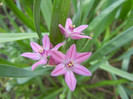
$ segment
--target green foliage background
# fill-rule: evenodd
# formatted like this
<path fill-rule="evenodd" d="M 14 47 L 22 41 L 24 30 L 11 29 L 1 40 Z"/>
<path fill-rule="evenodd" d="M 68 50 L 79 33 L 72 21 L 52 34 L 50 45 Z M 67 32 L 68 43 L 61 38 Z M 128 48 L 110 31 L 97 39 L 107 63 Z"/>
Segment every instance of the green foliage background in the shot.
<path fill-rule="evenodd" d="M 121 96 L 121 99 L 129 99 L 133 98 L 133 55 L 133 4 L 133 0 L 0 0 L 0 78 L 0 98 L 5 99 L 32 99 L 30 98 L 37 99 L 78 99 L 117 99 Z M 63 76 L 60 76 L 56 78 L 50 76 L 51 71 L 55 68 L 51 67 L 45 68 L 38 67 L 33 73 L 30 68 L 34 61 L 21 57 L 20 54 L 24 52 L 31 52 L 30 41 L 34 41 L 41 44 L 41 39 L 46 32 L 49 36 L 51 41 L 55 46 L 58 43 L 63 41 L 63 36 L 60 32 L 58 25 L 59 24 L 65 25 L 66 20 L 69 16 L 73 21 L 76 27 L 82 24 L 88 24 L 88 28 L 84 31 L 85 35 L 92 36 L 92 40 L 83 39 L 79 40 L 70 40 L 68 47 L 75 42 L 78 52 L 92 51 L 93 53 L 91 57 L 86 61 L 82 64 L 87 67 L 94 75 L 90 77 L 76 75 L 77 81 L 77 86 L 74 92 L 71 92 L 64 81 Z M 97 74 L 100 70 L 101 75 Z M 102 79 L 98 78 L 102 76 Z"/>

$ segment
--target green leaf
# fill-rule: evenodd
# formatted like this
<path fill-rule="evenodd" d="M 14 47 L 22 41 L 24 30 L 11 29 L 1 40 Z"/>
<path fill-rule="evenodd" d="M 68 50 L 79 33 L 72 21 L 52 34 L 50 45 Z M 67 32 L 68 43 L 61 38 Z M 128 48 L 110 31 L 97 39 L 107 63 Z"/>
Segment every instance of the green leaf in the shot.
<path fill-rule="evenodd" d="M 123 87 L 121 86 L 123 85 L 119 85 L 118 84 L 117 89 L 121 98 L 122 99 L 129 99 Z"/>
<path fill-rule="evenodd" d="M 18 9 L 16 5 L 14 4 L 13 0 L 4 0 L 9 8 L 13 11 L 20 20 L 26 25 L 33 30 L 35 30 L 35 28 L 33 24 L 33 21 L 28 19 L 26 15 Z"/>
<path fill-rule="evenodd" d="M 68 89 L 67 99 L 72 99 L 72 92 L 69 90 Z"/>
<path fill-rule="evenodd" d="M 39 36 L 35 33 L 0 33 L 0 43 L 4 43 L 12 41 L 20 40 L 27 39 L 35 37 L 37 37 Z"/>
<path fill-rule="evenodd" d="M 91 13 L 89 13 L 94 4 L 94 2 L 97 0 L 86 0 L 82 3 L 81 8 L 81 14 L 82 24 L 85 23 L 87 16 Z"/>
<path fill-rule="evenodd" d="M 33 74 L 31 71 L 27 71 L 27 70 L 21 68 L 15 67 L 8 65 L 0 65 L 0 76 L 7 77 L 24 77 L 29 76 Z"/>
<path fill-rule="evenodd" d="M 18 84 L 22 84 L 26 83 L 34 77 L 24 77 L 22 78 L 17 78 L 17 82 Z"/>
<path fill-rule="evenodd" d="M 117 60 L 119 60 L 127 58 L 131 56 L 132 54 L 133 56 L 133 48 L 131 48 L 119 57 L 118 58 Z"/>
<path fill-rule="evenodd" d="M 40 75 L 50 74 L 49 73 L 48 71 L 52 69 L 50 68 L 41 69 L 43 68 L 40 69 L 37 69 L 33 71 L 31 71 L 31 68 L 29 68 L 25 69 L 13 66 L 9 65 L 6 65 L 0 64 L 0 76 L 5 77 L 32 77 Z"/>
<path fill-rule="evenodd" d="M 69 7 L 70 9 L 71 0 L 54 0 L 53 10 L 51 19 L 50 32 L 50 39 L 53 45 L 54 44 L 55 45 L 63 40 L 63 36 L 60 31 L 58 25 L 58 24 L 62 24 L 60 25 L 64 26 L 68 15 Z"/>
<path fill-rule="evenodd" d="M 13 65 L 17 67 L 24 67 L 28 65 L 23 64 L 13 63 L 9 61 L 6 59 L 0 58 L 0 64 Z"/>
<path fill-rule="evenodd" d="M 0 33 L 6 33 L 6 29 L 5 31 L 4 29 L 0 27 Z"/>
<path fill-rule="evenodd" d="M 125 79 L 120 79 L 118 80 L 107 80 L 98 82 L 93 84 L 87 85 L 80 85 L 83 87 L 91 89 L 98 87 L 107 86 L 120 85 L 118 84 L 128 83 L 129 81 Z"/>
<path fill-rule="evenodd" d="M 127 16 L 131 9 L 133 5 L 133 1 L 131 0 L 125 0 L 125 1 L 122 6 L 120 13 L 119 18 L 123 19 L 127 18 Z"/>
<path fill-rule="evenodd" d="M 122 70 L 127 71 L 128 71 L 130 59 L 130 57 L 126 57 L 128 58 L 124 58 L 122 62 Z"/>
<path fill-rule="evenodd" d="M 45 99 L 55 99 L 55 98 L 63 89 L 64 88 L 61 88 L 57 89 L 50 94 L 42 98 Z"/>
<path fill-rule="evenodd" d="M 0 24 L 4 30 L 6 30 L 7 32 L 11 32 L 10 31 L 6 24 L 3 20 L 1 16 L 0 17 Z"/>
<path fill-rule="evenodd" d="M 42 36 L 40 28 L 40 6 L 41 0 L 34 0 L 33 13 L 34 17 L 34 21 L 36 30 L 39 37 L 40 43 L 42 42 Z"/>
<path fill-rule="evenodd" d="M 114 67 L 109 65 L 110 64 L 105 63 L 101 65 L 100 68 L 106 71 L 119 76 L 126 79 L 133 81 L 133 74 L 131 74 L 129 73 Z"/>
<path fill-rule="evenodd" d="M 133 34 L 132 36 L 133 32 L 133 27 L 132 27 L 128 29 L 114 38 L 108 42 L 104 45 L 98 50 L 93 54 L 92 55 L 89 59 L 89 61 L 87 63 L 90 61 L 98 59 L 112 52 L 118 48 L 120 48 L 120 47 L 125 45 L 127 43 L 133 40 Z"/>
<path fill-rule="evenodd" d="M 52 1 L 50 0 L 42 0 L 41 3 L 41 10 L 45 21 L 48 29 L 49 31 L 50 29 L 51 18 L 52 12 Z"/>
<path fill-rule="evenodd" d="M 107 26 L 109 26 L 114 19 L 118 8 L 125 0 L 118 0 L 112 4 L 104 10 L 95 18 L 94 19 L 89 25 L 87 29 L 90 33 L 91 32 L 93 31 L 94 33 L 94 37 L 93 35 L 92 40 L 88 40 L 86 43 L 85 41 L 86 45 L 85 43 L 86 47 L 85 45 L 81 50 L 82 51 L 88 51 L 88 47 L 89 49 L 95 41 L 93 40 L 95 39 L 104 31 Z M 89 35 L 88 33 L 87 35 Z"/>
<path fill-rule="evenodd" d="M 72 0 L 72 4 L 74 9 L 74 13 L 77 13 L 77 9 L 78 11 L 77 6 L 77 0 Z"/>
<path fill-rule="evenodd" d="M 10 21 L 14 28 L 15 30 L 16 28 L 17 32 L 21 32 L 18 25 L 16 24 L 15 19 L 11 17 L 7 10 L 6 6 L 3 5 L 4 13 L 5 11 L 6 15 Z"/>
<path fill-rule="evenodd" d="M 117 8 L 126 0 L 118 0 L 115 2 L 103 11 L 102 10 L 101 14 L 98 15 L 89 25 L 88 30 L 90 31 L 94 30 L 98 25 L 99 27 L 99 24 L 103 22 L 103 21 L 106 17 L 107 16 Z"/>
<path fill-rule="evenodd" d="M 129 27 L 133 26 L 133 21 L 132 23 L 133 19 L 133 9 L 132 9 L 128 19 L 127 22 L 125 29 L 129 28 Z"/>

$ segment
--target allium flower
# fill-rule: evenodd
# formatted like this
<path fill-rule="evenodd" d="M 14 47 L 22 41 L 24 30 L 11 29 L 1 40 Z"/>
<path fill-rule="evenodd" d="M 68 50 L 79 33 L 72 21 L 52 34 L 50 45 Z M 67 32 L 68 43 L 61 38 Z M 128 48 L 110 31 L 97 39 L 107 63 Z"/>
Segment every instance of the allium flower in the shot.
<path fill-rule="evenodd" d="M 89 58 L 91 54 L 91 52 L 79 53 L 76 52 L 76 47 L 74 43 L 69 49 L 66 54 L 65 56 L 63 53 L 62 53 L 58 51 L 53 50 L 52 52 L 51 50 L 52 56 L 53 58 L 61 64 L 58 64 L 52 72 L 51 75 L 54 76 L 58 76 L 64 74 L 65 76 L 65 80 L 67 84 L 71 91 L 75 91 L 74 90 L 76 86 L 76 81 L 75 77 L 73 73 L 74 72 L 81 75 L 87 76 L 91 76 L 91 72 L 88 69 L 81 65 L 79 64 Z"/>
<path fill-rule="evenodd" d="M 65 25 L 65 29 L 61 24 L 57 25 L 60 27 L 60 31 L 61 31 L 63 35 L 64 33 L 66 38 L 71 37 L 73 39 L 79 39 L 84 38 L 93 39 L 90 37 L 85 35 L 81 35 L 81 34 L 85 34 L 81 32 L 89 26 L 87 25 L 82 25 L 76 28 L 75 29 L 75 25 L 72 25 L 72 20 L 69 18 L 68 18 Z"/>
<path fill-rule="evenodd" d="M 32 71 L 39 65 L 43 65 L 47 63 L 47 57 L 50 56 L 51 56 L 51 50 L 58 50 L 58 48 L 62 46 L 64 43 L 60 43 L 55 46 L 54 48 L 50 49 L 52 47 L 52 43 L 51 45 L 50 42 L 49 38 L 47 34 L 46 33 L 42 40 L 43 46 L 43 47 L 34 42 L 31 42 L 30 44 L 34 52 L 35 53 L 27 52 L 20 55 L 34 60 L 40 60 L 38 61 L 34 64 L 32 66 Z"/>

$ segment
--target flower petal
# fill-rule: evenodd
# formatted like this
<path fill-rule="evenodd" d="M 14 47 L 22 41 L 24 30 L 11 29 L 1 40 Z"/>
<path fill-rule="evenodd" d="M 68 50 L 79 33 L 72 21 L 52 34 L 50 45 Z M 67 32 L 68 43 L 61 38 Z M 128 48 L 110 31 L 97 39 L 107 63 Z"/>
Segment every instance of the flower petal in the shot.
<path fill-rule="evenodd" d="M 34 64 L 32 66 L 32 71 L 39 65 L 43 65 L 47 63 L 47 58 L 46 57 L 42 57 L 41 59 Z"/>
<path fill-rule="evenodd" d="M 50 42 L 49 38 L 47 34 L 45 34 L 42 40 L 43 46 L 43 47 L 45 50 L 49 50 L 50 48 Z"/>
<path fill-rule="evenodd" d="M 86 76 L 91 76 L 92 75 L 90 71 L 88 69 L 81 65 L 77 64 L 75 64 L 75 66 L 73 70 L 75 73 Z"/>
<path fill-rule="evenodd" d="M 20 55 L 34 60 L 39 60 L 41 58 L 38 54 L 34 53 L 27 52 Z"/>
<path fill-rule="evenodd" d="M 67 71 L 65 75 L 65 80 L 67 84 L 71 91 L 75 91 L 74 90 L 76 86 L 76 79 L 72 71 Z"/>
<path fill-rule="evenodd" d="M 52 72 L 51 75 L 54 76 L 58 76 L 66 73 L 66 69 L 64 68 L 64 64 L 59 64 L 59 66 L 58 64 Z"/>
<path fill-rule="evenodd" d="M 38 53 L 39 50 L 42 49 L 42 48 L 43 47 L 38 44 L 34 42 L 30 42 L 30 44 L 34 52 Z"/>
<path fill-rule="evenodd" d="M 80 32 L 87 28 L 89 26 L 87 25 L 82 25 L 74 29 L 74 32 Z"/>
<path fill-rule="evenodd" d="M 75 59 L 77 54 L 76 51 L 76 47 L 74 43 L 68 50 L 66 54 L 66 58 L 73 59 Z"/>
<path fill-rule="evenodd" d="M 65 26 L 65 29 L 68 29 L 71 24 L 72 26 L 72 20 L 69 18 L 67 18 Z"/>
<path fill-rule="evenodd" d="M 49 59 L 49 64 L 51 65 L 55 65 L 55 61 L 52 57 L 52 55 Z"/>
<path fill-rule="evenodd" d="M 84 34 L 82 32 L 71 32 L 71 35 L 77 35 Z"/>
<path fill-rule="evenodd" d="M 67 34 L 67 32 L 64 27 L 60 24 L 58 25 L 62 34 Z"/>
<path fill-rule="evenodd" d="M 55 60 L 60 63 L 64 61 L 65 57 L 65 56 L 62 52 L 54 50 L 51 50 L 51 55 L 53 58 Z"/>
<path fill-rule="evenodd" d="M 65 42 L 63 42 L 58 44 L 52 49 L 50 50 L 58 50 L 61 46 L 65 44 Z"/>
<path fill-rule="evenodd" d="M 71 37 L 73 39 L 79 39 L 84 38 L 93 39 L 91 37 L 84 35 L 72 34 Z"/>
<path fill-rule="evenodd" d="M 50 44 L 50 49 L 54 48 L 53 47 L 53 44 L 51 42 Z"/>
<path fill-rule="evenodd" d="M 76 61 L 77 63 L 81 63 L 87 59 L 91 56 L 92 52 L 87 52 L 83 53 L 77 53 Z"/>

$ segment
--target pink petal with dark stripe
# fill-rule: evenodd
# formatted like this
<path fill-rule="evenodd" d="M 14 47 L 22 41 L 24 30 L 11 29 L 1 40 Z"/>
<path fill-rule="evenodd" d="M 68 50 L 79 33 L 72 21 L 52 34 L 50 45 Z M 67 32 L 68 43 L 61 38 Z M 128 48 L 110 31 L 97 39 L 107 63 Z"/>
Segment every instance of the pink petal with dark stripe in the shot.
<path fill-rule="evenodd" d="M 76 61 L 77 63 L 81 63 L 86 60 L 91 56 L 92 52 L 87 52 L 83 53 L 77 53 Z"/>
<path fill-rule="evenodd" d="M 87 25 L 82 25 L 74 29 L 74 32 L 81 32 L 89 26 Z"/>
<path fill-rule="evenodd" d="M 58 25 L 62 34 L 67 34 L 67 32 L 64 27 L 60 24 Z"/>
<path fill-rule="evenodd" d="M 47 34 L 45 34 L 42 40 L 43 46 L 43 47 L 45 50 L 49 50 L 50 48 L 50 42 L 49 38 Z"/>
<path fill-rule="evenodd" d="M 84 38 L 93 39 L 90 37 L 85 35 L 73 34 L 71 36 L 72 39 L 79 39 Z"/>
<path fill-rule="evenodd" d="M 54 76 L 58 76 L 66 73 L 66 69 L 64 68 L 64 64 L 59 64 L 59 66 L 58 64 L 52 72 L 51 75 Z"/>
<path fill-rule="evenodd" d="M 65 81 L 68 86 L 72 92 L 73 90 L 74 92 L 76 85 L 76 79 L 72 71 L 67 71 L 65 75 Z"/>
<path fill-rule="evenodd" d="M 64 61 L 65 57 L 65 56 L 62 52 L 54 50 L 51 50 L 51 55 L 53 58 L 55 60 L 60 63 Z"/>
<path fill-rule="evenodd" d="M 42 57 L 44 58 L 40 58 L 42 59 L 36 62 L 36 63 L 32 65 L 32 71 L 39 65 L 43 65 L 47 63 L 47 58 L 46 57 Z"/>
<path fill-rule="evenodd" d="M 68 50 L 66 54 L 66 58 L 71 59 L 75 59 L 77 54 L 76 51 L 76 47 L 74 43 Z"/>
<path fill-rule="evenodd" d="M 39 50 L 42 50 L 42 46 L 41 46 L 38 44 L 34 42 L 30 42 L 30 44 L 34 52 L 38 53 Z"/>
<path fill-rule="evenodd" d="M 58 50 L 61 46 L 65 44 L 65 42 L 63 42 L 58 44 L 51 50 Z"/>
<path fill-rule="evenodd" d="M 72 26 L 72 20 L 69 18 L 67 18 L 65 26 L 65 29 L 68 29 L 71 24 Z"/>
<path fill-rule="evenodd" d="M 90 71 L 88 69 L 81 65 L 77 64 L 75 64 L 75 66 L 73 70 L 75 73 L 86 76 L 91 76 L 92 75 Z"/>
<path fill-rule="evenodd" d="M 34 53 L 27 52 L 20 55 L 34 60 L 39 60 L 41 58 L 38 54 Z"/>

